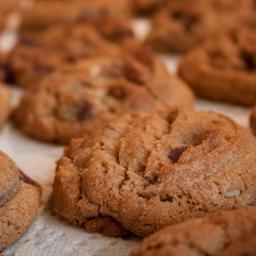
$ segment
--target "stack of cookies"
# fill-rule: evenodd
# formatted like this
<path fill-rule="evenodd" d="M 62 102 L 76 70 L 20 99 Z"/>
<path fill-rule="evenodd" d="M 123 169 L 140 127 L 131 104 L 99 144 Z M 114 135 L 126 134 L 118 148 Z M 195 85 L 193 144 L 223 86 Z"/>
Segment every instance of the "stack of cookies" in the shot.
<path fill-rule="evenodd" d="M 127 238 L 133 235 L 146 238 L 131 255 L 191 256 L 198 255 L 255 255 L 256 248 L 256 139 L 249 129 L 242 127 L 227 116 L 212 111 L 198 111 L 194 109 L 195 95 L 211 100 L 252 107 L 256 102 L 256 5 L 254 0 L 86 0 L 82 1 L 62 0 L 22 0 L 0 6 L 0 29 L 4 30 L 10 14 L 15 12 L 20 18 L 15 45 L 9 52 L 0 52 L 0 126 L 8 119 L 25 135 L 42 142 L 66 145 L 63 154 L 57 162 L 51 200 L 51 209 L 54 215 L 90 232 L 98 232 L 104 235 Z M 25 175 L 4 153 L 0 152 L 0 252 L 23 235 L 37 215 L 41 202 L 41 187 Z M 133 22 L 137 15 L 150 21 L 150 28 L 144 40 L 139 39 L 134 31 Z M 183 54 L 176 74 L 171 74 L 159 54 Z M 11 103 L 10 85 L 19 87 L 23 94 L 14 108 Z M 254 108 L 250 120 L 252 130 L 256 135 L 256 111 Z"/>

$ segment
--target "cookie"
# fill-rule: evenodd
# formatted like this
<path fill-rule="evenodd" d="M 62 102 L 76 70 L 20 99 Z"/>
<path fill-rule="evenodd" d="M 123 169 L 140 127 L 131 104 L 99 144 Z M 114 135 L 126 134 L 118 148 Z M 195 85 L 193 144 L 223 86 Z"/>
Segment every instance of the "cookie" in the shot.
<path fill-rule="evenodd" d="M 0 61 L 0 75 L 3 81 L 27 88 L 36 87 L 41 78 L 45 77 L 50 73 L 68 63 L 73 63 L 79 59 L 84 59 L 104 54 L 108 54 L 112 55 L 118 51 L 116 47 L 105 40 L 96 32 L 90 27 L 82 24 L 80 25 L 67 27 L 59 26 L 55 26 L 49 29 L 36 34 L 30 33 L 24 33 L 20 39 L 16 47 L 11 51 L 7 57 L 3 56 Z"/>
<path fill-rule="evenodd" d="M 104 17 L 130 17 L 130 5 L 129 1 L 125 0 L 120 1 L 118 0 L 112 0 L 111 2 L 103 0 L 94 0 L 92 1 L 40 1 L 36 2 L 32 8 L 23 14 L 21 29 L 24 30 L 38 30 L 58 24 L 59 25 L 65 25 L 78 22 L 85 20 L 91 20 Z"/>
<path fill-rule="evenodd" d="M 194 0 L 192 6 L 190 0 L 174 0 L 158 12 L 153 19 L 152 23 L 152 27 L 145 41 L 146 44 L 149 45 L 159 52 L 171 52 L 182 53 L 187 51 L 196 46 L 206 39 L 206 38 L 215 36 L 220 33 L 237 27 L 238 25 L 245 24 L 251 25 L 255 20 L 251 17 L 256 17 L 252 11 L 252 1 L 239 1 L 239 5 L 237 1 L 223 1 L 201 0 Z"/>
<path fill-rule="evenodd" d="M 181 78 L 183 79 L 191 86 L 198 96 L 209 99 L 245 105 L 253 105 L 256 101 L 256 75 L 255 77 L 256 63 L 255 59 L 256 53 L 256 34 L 255 30 L 242 28 L 220 36 L 218 38 L 210 39 L 201 46 L 189 52 L 181 61 L 178 72 Z"/>
<path fill-rule="evenodd" d="M 59 216 L 78 226 L 83 227 L 87 230 L 101 232 L 106 235 L 117 236 L 123 235 L 125 229 L 139 236 L 146 236 L 166 226 L 223 209 L 230 209 L 237 208 L 255 203 L 256 196 L 255 179 L 256 140 L 251 133 L 223 115 L 212 112 L 198 112 L 186 109 L 171 108 L 156 112 L 126 115 L 101 125 L 95 126 L 80 138 L 72 140 L 57 164 L 53 194 L 53 210 Z"/>
<path fill-rule="evenodd" d="M 254 255 L 256 251 L 256 207 L 248 207 L 230 211 L 224 211 L 209 215 L 203 218 L 195 219 L 179 224 L 168 227 L 154 234 L 150 237 L 145 239 L 134 251 L 130 256 L 151 256 L 155 255 L 164 256 L 179 256 L 183 255 L 190 256 L 204 255 L 221 256 L 235 256 Z"/>
<path fill-rule="evenodd" d="M 160 52 L 174 52 L 181 53 L 186 51 L 193 47 L 207 37 L 218 33 L 221 28 L 216 19 L 216 15 L 210 11 L 205 1 L 196 0 L 193 5 L 190 4 L 186 1 L 176 1 L 170 2 L 170 4 L 158 12 L 152 20 L 152 26 L 150 31 L 146 38 L 145 43 Z"/>
<path fill-rule="evenodd" d="M 252 110 L 251 114 L 250 115 L 250 124 L 252 132 L 256 135 L 256 108 L 255 106 Z"/>
<path fill-rule="evenodd" d="M 194 100 L 193 95 L 186 85 L 174 76 L 170 76 L 164 64 L 157 58 L 153 55 L 146 53 L 140 52 L 139 59 L 131 57 L 98 57 L 78 62 L 53 73 L 41 81 L 37 89 L 26 92 L 14 114 L 17 127 L 27 134 L 33 137 L 41 140 L 66 143 L 73 137 L 77 135 L 87 126 L 92 122 L 100 119 L 105 115 L 117 115 L 129 112 L 135 112 L 148 111 L 163 106 L 167 106 L 175 104 L 192 105 Z"/>
<path fill-rule="evenodd" d="M 21 172 L 12 160 L 2 152 L 0 150 L 0 235 L 0 252 L 20 238 L 29 228 L 37 215 L 38 210 L 40 205 L 40 199 L 41 191 L 40 186 L 33 181 Z"/>
<path fill-rule="evenodd" d="M 5 122 L 11 111 L 11 99 L 9 89 L 2 84 L 0 82 L 0 126 Z"/>

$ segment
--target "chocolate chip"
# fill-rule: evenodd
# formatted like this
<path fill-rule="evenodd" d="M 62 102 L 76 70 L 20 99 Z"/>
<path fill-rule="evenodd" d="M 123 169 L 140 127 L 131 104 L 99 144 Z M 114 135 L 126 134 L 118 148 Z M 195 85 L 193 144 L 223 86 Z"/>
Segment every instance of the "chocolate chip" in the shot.
<path fill-rule="evenodd" d="M 3 65 L 3 71 L 4 81 L 9 84 L 15 84 L 16 81 L 14 72 L 12 68 L 11 64 L 7 63 Z"/>
<path fill-rule="evenodd" d="M 177 10 L 171 13 L 171 18 L 173 18 L 177 20 L 183 19 L 185 17 L 185 13 L 179 10 Z"/>
<path fill-rule="evenodd" d="M 246 69 L 248 70 L 252 70 L 256 68 L 256 55 L 251 53 L 243 52 L 242 51 L 240 55 L 241 57 L 241 58 L 245 64 L 246 65 Z"/>
<path fill-rule="evenodd" d="M 139 85 L 141 85 L 145 83 L 145 75 L 143 71 L 138 68 L 132 65 L 130 65 L 128 64 L 125 69 L 125 75 L 128 80 Z"/>
<path fill-rule="evenodd" d="M 191 31 L 193 27 L 199 23 L 200 19 L 200 17 L 196 16 L 189 16 L 191 17 L 187 17 L 184 22 L 184 26 L 187 31 Z"/>
<path fill-rule="evenodd" d="M 174 149 L 170 152 L 168 158 L 169 156 L 169 158 L 172 162 L 173 163 L 179 162 L 178 161 L 179 159 L 183 153 L 187 148 L 187 146 L 180 146 L 182 147 L 178 147 Z"/>
<path fill-rule="evenodd" d="M 25 36 L 26 35 L 20 37 L 22 38 L 19 39 L 19 43 L 24 46 L 29 47 L 37 46 L 36 45 L 33 39 L 33 38 L 27 35 Z"/>
<path fill-rule="evenodd" d="M 123 100 L 125 99 L 127 95 L 125 89 L 121 87 L 113 87 L 109 90 L 108 95 L 115 98 L 119 100 Z"/>
<path fill-rule="evenodd" d="M 84 100 L 85 101 L 79 101 L 81 102 L 77 103 L 76 108 L 76 116 L 79 121 L 83 121 L 92 117 L 92 105 L 88 102 Z"/>
<path fill-rule="evenodd" d="M 107 67 L 104 73 L 106 75 L 111 78 L 116 78 L 122 76 L 124 67 L 123 66 L 121 63 L 115 63 L 113 64 L 109 67 Z"/>

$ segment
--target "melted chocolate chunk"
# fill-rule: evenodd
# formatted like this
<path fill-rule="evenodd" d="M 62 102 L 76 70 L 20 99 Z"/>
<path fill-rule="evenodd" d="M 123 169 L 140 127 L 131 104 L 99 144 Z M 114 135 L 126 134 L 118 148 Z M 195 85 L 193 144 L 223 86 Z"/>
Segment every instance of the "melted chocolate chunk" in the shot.
<path fill-rule="evenodd" d="M 110 94 L 110 96 L 115 98 L 119 100 L 124 100 L 127 96 L 127 94 L 124 88 L 120 87 L 114 87 L 110 89 L 108 93 L 109 96 Z"/>
<path fill-rule="evenodd" d="M 81 101 L 77 103 L 76 108 L 76 116 L 79 121 L 84 121 L 92 117 L 92 106 L 89 102 L 84 100 L 85 101 Z"/>
<path fill-rule="evenodd" d="M 254 70 L 256 67 L 256 54 L 245 52 L 241 52 L 240 57 L 241 55 L 241 58 L 245 64 L 247 70 Z"/>
<path fill-rule="evenodd" d="M 168 158 L 169 156 L 169 158 L 172 162 L 173 163 L 179 162 L 178 161 L 179 159 L 183 153 L 187 148 L 187 146 L 180 146 L 182 147 L 178 147 L 174 149 L 170 152 Z"/>

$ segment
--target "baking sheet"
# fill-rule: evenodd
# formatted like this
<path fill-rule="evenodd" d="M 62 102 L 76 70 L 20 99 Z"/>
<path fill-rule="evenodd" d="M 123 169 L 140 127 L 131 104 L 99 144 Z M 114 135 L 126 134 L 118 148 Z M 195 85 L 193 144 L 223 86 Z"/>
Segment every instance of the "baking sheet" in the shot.
<path fill-rule="evenodd" d="M 58 255 L 67 256 L 71 255 L 82 256 L 127 256 L 136 245 L 140 239 L 134 238 L 127 240 L 115 238 L 108 238 L 98 234 L 87 233 L 81 228 L 74 227 L 52 215 L 47 206 L 42 211 L 26 235 L 12 246 L 3 252 L 4 256 L 14 255 L 19 256 L 53 256 Z M 7 123 L 0 131 L 0 149 L 9 155 L 23 171 L 42 185 L 43 189 L 43 201 L 46 202 L 51 192 L 51 187 L 54 176 L 55 162 L 62 154 L 63 147 L 51 144 L 41 143 L 27 137 L 19 132 L 11 123 Z M 203 110 L 211 110 L 223 113 L 229 116 L 244 126 L 248 126 L 249 109 L 237 106 L 233 106 L 200 100 L 196 100 L 196 108 Z M 173 56 L 161 56 L 166 63 L 171 72 L 175 72 L 179 57 Z M 144 35 L 148 28 L 148 24 L 143 21 L 135 22 L 135 27 L 136 31 L 140 36 Z M 10 46 L 14 39 L 13 35 L 7 34 L 1 44 L 6 50 Z M 20 97 L 20 90 L 13 88 L 12 90 L 14 103 Z"/>

